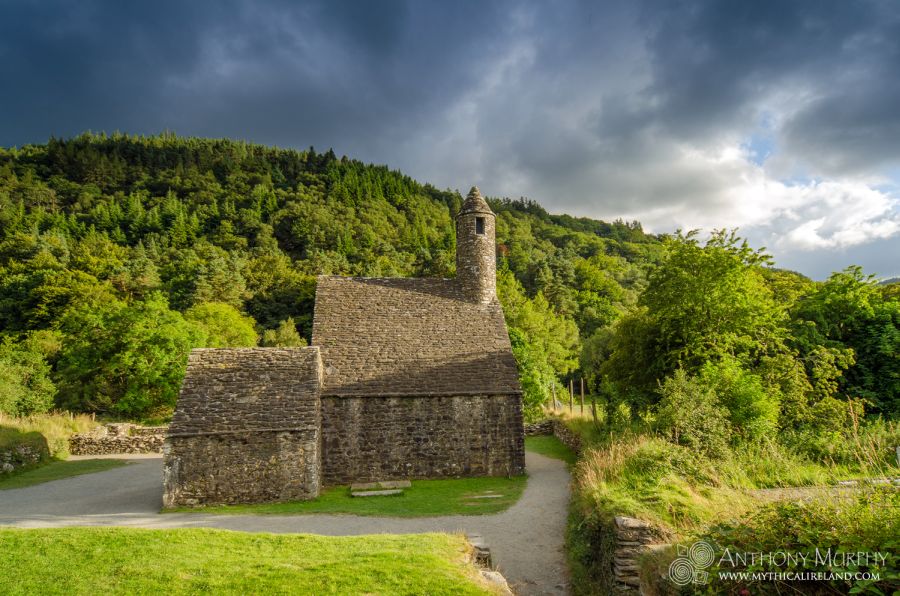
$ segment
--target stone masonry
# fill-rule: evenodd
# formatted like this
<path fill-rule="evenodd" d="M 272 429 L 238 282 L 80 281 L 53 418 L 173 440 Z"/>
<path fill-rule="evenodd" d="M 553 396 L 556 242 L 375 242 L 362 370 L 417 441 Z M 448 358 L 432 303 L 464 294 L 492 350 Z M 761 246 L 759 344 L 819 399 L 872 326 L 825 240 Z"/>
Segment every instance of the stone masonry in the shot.
<path fill-rule="evenodd" d="M 69 450 L 72 455 L 100 455 L 134 453 L 158 453 L 162 451 L 167 428 L 163 426 L 155 427 L 144 427 L 128 423 L 110 423 L 96 428 L 88 432 L 73 435 L 69 440 Z"/>
<path fill-rule="evenodd" d="M 360 278 L 325 276 L 318 277 L 311 348 L 287 350 L 277 348 L 193 350 L 165 450 L 165 506 L 288 500 L 315 497 L 320 485 L 416 478 L 519 475 L 525 472 L 521 388 L 502 309 L 496 295 L 495 216 L 477 188 L 472 188 L 457 216 L 457 279 Z"/>
<path fill-rule="evenodd" d="M 480 476 L 510 476 L 524 474 L 524 439 L 522 434 L 521 402 L 517 395 L 467 396 L 421 397 L 326 397 L 322 399 L 323 431 L 323 480 L 328 485 L 373 481 L 384 479 Z"/>
<path fill-rule="evenodd" d="M 164 451 L 164 503 L 166 507 L 305 499 L 317 497 L 320 484 L 320 405 L 321 365 L 318 348 L 199 349 L 191 351 L 187 371 Z"/>
<path fill-rule="evenodd" d="M 473 188 L 464 203 L 456 219 L 457 251 L 456 259 L 457 271 L 456 281 L 461 291 L 468 299 L 485 304 L 496 300 L 496 260 L 495 215 L 481 195 L 477 188 Z"/>

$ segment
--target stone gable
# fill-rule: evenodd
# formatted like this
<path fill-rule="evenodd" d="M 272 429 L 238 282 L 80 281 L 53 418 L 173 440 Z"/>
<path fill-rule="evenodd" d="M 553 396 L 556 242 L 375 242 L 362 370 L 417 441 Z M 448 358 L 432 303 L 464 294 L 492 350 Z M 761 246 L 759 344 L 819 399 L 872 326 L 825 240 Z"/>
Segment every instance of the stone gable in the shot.
<path fill-rule="evenodd" d="M 191 352 L 183 385 L 164 448 L 164 503 L 166 507 L 275 501 L 314 498 L 319 494 L 321 469 L 321 405 L 319 393 L 321 382 L 321 365 L 318 348 L 195 349 Z"/>

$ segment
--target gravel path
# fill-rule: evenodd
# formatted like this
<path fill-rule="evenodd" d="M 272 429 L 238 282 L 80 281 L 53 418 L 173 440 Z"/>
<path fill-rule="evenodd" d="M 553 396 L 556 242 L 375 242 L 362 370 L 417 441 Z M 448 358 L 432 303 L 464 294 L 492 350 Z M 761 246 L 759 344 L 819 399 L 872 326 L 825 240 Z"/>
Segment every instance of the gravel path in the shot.
<path fill-rule="evenodd" d="M 528 452 L 526 458 L 529 479 L 522 498 L 506 512 L 484 516 L 449 516 L 413 519 L 322 514 L 284 516 L 268 515 L 216 515 L 187 513 L 161 514 L 161 457 L 135 458 L 129 465 L 102 472 L 69 478 L 20 489 L 0 491 L 0 525 L 28 528 L 74 526 L 126 526 L 151 528 L 205 527 L 250 531 L 351 535 L 381 533 L 462 532 L 481 535 L 491 549 L 493 560 L 517 594 L 567 594 L 568 583 L 563 546 L 569 493 L 569 474 L 563 462 Z"/>

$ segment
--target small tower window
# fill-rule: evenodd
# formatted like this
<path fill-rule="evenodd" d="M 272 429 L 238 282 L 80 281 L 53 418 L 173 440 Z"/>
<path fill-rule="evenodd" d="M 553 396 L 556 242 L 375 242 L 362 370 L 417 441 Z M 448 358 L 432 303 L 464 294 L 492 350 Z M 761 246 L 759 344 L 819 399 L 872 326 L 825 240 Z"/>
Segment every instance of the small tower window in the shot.
<path fill-rule="evenodd" d="M 475 221 L 476 225 L 476 234 L 481 235 L 485 234 L 485 217 L 476 217 Z"/>

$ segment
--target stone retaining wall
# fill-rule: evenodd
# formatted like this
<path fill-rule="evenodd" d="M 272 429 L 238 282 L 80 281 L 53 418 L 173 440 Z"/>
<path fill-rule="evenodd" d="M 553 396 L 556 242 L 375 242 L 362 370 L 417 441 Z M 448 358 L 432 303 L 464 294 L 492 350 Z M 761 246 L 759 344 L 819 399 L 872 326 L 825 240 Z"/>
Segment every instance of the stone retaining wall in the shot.
<path fill-rule="evenodd" d="M 582 444 L 581 437 L 575 432 L 569 429 L 561 419 L 553 419 L 553 435 L 577 454 L 580 455 L 582 450 Z"/>
<path fill-rule="evenodd" d="M 144 427 L 128 423 L 110 423 L 86 433 L 75 434 L 69 440 L 69 450 L 72 455 L 106 455 L 136 453 L 162 453 L 167 426 L 151 427 Z"/>
<path fill-rule="evenodd" d="M 44 445 L 24 443 L 19 444 L 0 449 L 0 477 L 7 475 L 26 468 L 31 467 L 49 458 L 49 451 L 45 441 Z"/>
<path fill-rule="evenodd" d="M 628 594 L 635 594 L 640 593 L 641 582 L 639 574 L 639 558 L 646 553 L 667 546 L 663 533 L 658 529 L 647 522 L 635 518 L 617 515 L 614 519 L 615 546 L 613 562 L 613 572 L 615 589 L 617 593 Z"/>
<path fill-rule="evenodd" d="M 534 423 L 524 425 L 524 436 L 531 436 L 553 435 L 577 454 L 581 454 L 582 445 L 580 436 L 576 433 L 572 431 L 565 425 L 564 421 L 558 418 L 552 417 Z"/>
<path fill-rule="evenodd" d="M 545 419 L 538 422 L 524 425 L 524 436 L 544 436 L 553 434 L 553 419 Z"/>

